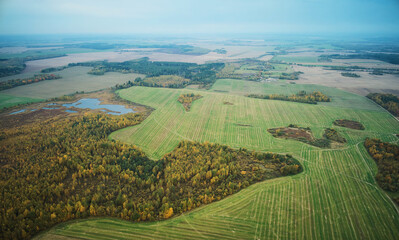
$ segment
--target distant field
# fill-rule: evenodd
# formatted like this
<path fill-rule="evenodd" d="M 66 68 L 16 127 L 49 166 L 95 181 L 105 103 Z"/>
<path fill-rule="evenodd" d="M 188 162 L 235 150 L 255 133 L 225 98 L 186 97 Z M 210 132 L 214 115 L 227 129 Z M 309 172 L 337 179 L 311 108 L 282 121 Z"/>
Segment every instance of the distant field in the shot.
<path fill-rule="evenodd" d="M 4 108 L 5 107 L 9 107 L 14 106 L 19 104 L 23 104 L 31 102 L 38 102 L 44 100 L 44 99 L 33 98 L 23 97 L 17 97 L 10 95 L 0 93 L 0 109 Z"/>
<path fill-rule="evenodd" d="M 58 74 L 63 78 L 56 80 L 43 81 L 41 82 L 22 86 L 2 91 L 1 93 L 17 97 L 39 98 L 43 99 L 55 97 L 73 93 L 77 91 L 94 91 L 114 86 L 117 84 L 121 84 L 134 79 L 137 77 L 144 77 L 144 75 L 138 74 L 124 74 L 111 72 L 101 76 L 91 75 L 86 73 L 92 68 L 86 67 L 74 67 L 53 73 Z"/>
<path fill-rule="evenodd" d="M 60 47 L 58 48 L 26 48 L 25 51 L 10 53 L 1 53 L 0 51 L 0 57 L 3 58 L 11 58 L 16 57 L 23 58 L 29 56 L 43 56 L 51 54 L 67 54 L 95 52 L 102 52 L 105 50 L 99 50 L 83 48 L 78 48 Z M 106 50 L 109 51 L 111 50 Z"/>
<path fill-rule="evenodd" d="M 332 70 L 326 70 L 320 67 L 314 67 L 294 66 L 294 71 L 301 71 L 305 74 L 301 74 L 296 82 L 302 84 L 317 84 L 332 87 L 334 87 L 362 95 L 367 95 L 368 93 L 375 92 L 390 93 L 394 94 L 399 95 L 399 76 L 394 74 L 385 74 L 381 76 L 373 75 L 366 72 L 355 72 L 361 76 L 360 78 L 348 78 L 341 76 L 341 72 Z"/>
<path fill-rule="evenodd" d="M 316 56 L 297 56 L 283 55 L 280 55 L 273 57 L 272 60 L 277 61 L 283 61 L 289 63 L 317 63 L 318 61 L 318 57 Z"/>
<path fill-rule="evenodd" d="M 374 162 L 368 155 L 362 144 L 365 137 L 377 137 L 387 141 L 398 141 L 392 133 L 399 133 L 399 124 L 395 118 L 363 97 L 338 90 L 314 85 L 277 85 L 231 80 L 218 80 L 210 91 L 201 91 L 135 87 L 119 91 L 120 96 L 131 101 L 151 106 L 155 109 L 147 119 L 139 125 L 114 132 L 111 138 L 140 146 L 151 157 L 157 159 L 174 148 L 181 139 L 222 143 L 236 148 L 243 147 L 254 150 L 292 153 L 303 165 L 305 170 L 302 174 L 263 182 L 253 185 L 223 200 L 203 207 L 169 220 L 151 223 L 132 223 L 115 219 L 101 218 L 82 220 L 61 224 L 42 235 L 37 239 L 54 239 L 63 237 L 82 239 L 111 239 L 120 238 L 151 239 L 314 239 L 396 239 L 399 234 L 399 214 L 397 209 L 387 196 L 377 185 L 374 179 L 377 170 Z M 292 140 L 274 138 L 267 132 L 268 128 L 286 126 L 291 123 L 306 127 L 310 126 L 316 137 L 321 137 L 323 130 L 332 126 L 333 120 L 342 118 L 359 121 L 367 128 L 363 131 L 335 127 L 349 142 L 341 149 L 322 149 Z M 295 92 L 301 89 L 309 91 L 319 89 L 333 98 L 333 102 L 315 105 L 248 98 L 242 95 L 248 93 Z M 190 112 L 186 112 L 181 104 L 177 102 L 179 94 L 189 92 L 197 93 L 203 96 L 192 105 Z M 228 93 L 213 92 L 227 90 Z"/>

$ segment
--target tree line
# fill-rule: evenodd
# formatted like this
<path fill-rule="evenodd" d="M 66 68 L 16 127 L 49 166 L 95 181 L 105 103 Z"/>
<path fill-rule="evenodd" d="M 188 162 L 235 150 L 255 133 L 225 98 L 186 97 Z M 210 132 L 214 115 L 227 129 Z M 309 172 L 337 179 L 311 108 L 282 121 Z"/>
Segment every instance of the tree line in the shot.
<path fill-rule="evenodd" d="M 364 143 L 364 145 L 370 155 L 376 162 L 378 168 L 378 172 L 376 176 L 376 179 L 381 188 L 387 191 L 394 193 L 398 193 L 399 189 L 399 146 L 397 145 L 384 142 L 378 139 L 373 139 L 367 138 Z M 399 204 L 399 197 L 395 197 L 394 199 L 397 204 Z"/>
<path fill-rule="evenodd" d="M 311 93 L 307 93 L 306 91 L 301 91 L 296 94 L 291 95 L 275 94 L 264 95 L 260 94 L 248 94 L 247 97 L 263 99 L 279 100 L 286 101 L 305 103 L 312 104 L 317 104 L 317 102 L 330 102 L 331 100 L 328 96 L 324 94 L 319 91 L 315 91 Z"/>
<path fill-rule="evenodd" d="M 395 116 L 399 116 L 399 98 L 396 96 L 392 94 L 375 93 L 371 93 L 366 96 L 366 97 L 372 100 L 387 110 L 392 114 Z"/>
<path fill-rule="evenodd" d="M 3 90 L 13 88 L 18 86 L 30 84 L 46 80 L 52 80 L 59 79 L 62 77 L 61 76 L 54 74 L 37 74 L 32 77 L 23 79 L 13 79 L 5 81 L 0 82 L 0 91 Z"/>
<path fill-rule="evenodd" d="M 184 81 L 177 86 L 180 88 L 184 87 L 189 84 L 200 84 L 209 87 L 216 81 L 216 73 L 224 67 L 224 63 L 212 63 L 199 65 L 194 63 L 172 62 L 155 62 L 151 61 L 147 58 L 143 58 L 141 59 L 123 62 L 115 62 L 101 61 L 78 63 L 72 63 L 68 65 L 69 67 L 78 66 L 83 66 L 94 67 L 88 74 L 101 75 L 107 72 L 136 73 L 144 74 L 148 77 L 157 77 L 163 75 L 174 75 L 191 80 L 187 82 Z M 145 85 L 145 81 L 137 84 Z"/>

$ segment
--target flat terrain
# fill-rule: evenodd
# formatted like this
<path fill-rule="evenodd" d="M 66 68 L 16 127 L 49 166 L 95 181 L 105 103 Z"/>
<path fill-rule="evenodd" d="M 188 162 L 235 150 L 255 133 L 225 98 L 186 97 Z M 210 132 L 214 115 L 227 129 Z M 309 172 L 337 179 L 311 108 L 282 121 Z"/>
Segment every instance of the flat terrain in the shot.
<path fill-rule="evenodd" d="M 302 174 L 263 182 L 253 185 L 227 198 L 166 221 L 150 223 L 132 223 L 116 219 L 102 218 L 75 221 L 59 225 L 42 235 L 37 239 L 60 239 L 64 237 L 82 239 L 113 239 L 117 238 L 154 239 L 298 239 L 395 239 L 399 234 L 399 214 L 397 208 L 377 185 L 374 179 L 377 170 L 374 162 L 363 147 L 363 140 L 367 137 L 378 137 L 384 141 L 397 142 L 398 140 L 392 133 L 399 133 L 399 124 L 395 118 L 366 98 L 335 89 L 313 85 L 267 84 L 234 80 L 219 80 L 210 91 L 179 90 L 135 87 L 119 91 L 120 96 L 131 101 L 156 108 L 152 114 L 139 125 L 112 133 L 111 138 L 138 145 L 152 158 L 157 159 L 174 148 L 180 140 L 186 139 L 222 143 L 236 148 L 243 147 L 254 150 L 292 153 L 303 165 L 305 170 Z M 333 126 L 348 142 L 342 149 L 322 149 L 292 140 L 274 138 L 267 132 L 268 128 L 287 126 L 290 123 L 305 127 L 310 126 L 316 138 L 321 137 L 323 130 L 328 127 L 333 127 L 332 122 L 337 119 L 349 119 L 361 122 L 367 128 L 362 131 Z M 242 95 L 248 93 L 266 93 L 283 91 L 284 87 L 286 92 L 295 92 L 302 88 L 308 91 L 319 88 L 334 100 L 330 103 L 314 105 L 270 100 L 248 98 Z M 180 94 L 190 92 L 204 96 L 193 103 L 190 112 L 186 112 L 177 99 Z M 224 88 L 227 92 L 214 92 Z"/>
<path fill-rule="evenodd" d="M 77 91 L 85 91 L 85 92 L 98 90 L 114 86 L 117 84 L 121 84 L 134 79 L 137 77 L 142 77 L 145 75 L 137 74 L 124 74 L 113 72 L 107 73 L 101 76 L 92 75 L 87 73 L 92 68 L 88 67 L 74 67 L 53 73 L 58 74 L 63 77 L 61 79 L 44 81 L 28 85 L 21 86 L 3 91 L 0 93 L 17 97 L 24 97 L 45 99 L 64 95 L 74 93 Z"/>
<path fill-rule="evenodd" d="M 16 97 L 14 96 L 1 93 L 0 94 L 0 109 L 4 108 L 5 107 L 9 107 L 14 106 L 19 104 L 23 104 L 32 102 L 36 102 L 44 100 L 45 99 L 37 98 L 20 97 Z"/>
<path fill-rule="evenodd" d="M 241 46 L 205 45 L 199 45 L 202 47 L 212 47 L 209 49 L 225 48 L 227 52 L 226 54 L 219 54 L 215 52 L 211 52 L 203 55 L 197 55 L 175 54 L 157 52 L 156 49 L 147 48 L 133 49 L 125 49 L 129 51 L 117 51 L 95 52 L 71 53 L 66 56 L 48 59 L 29 61 L 26 62 L 26 67 L 23 73 L 37 72 L 44 68 L 64 66 L 70 63 L 84 62 L 89 61 L 107 60 L 111 62 L 121 62 L 146 57 L 153 61 L 191 62 L 192 63 L 202 64 L 207 62 L 218 61 L 231 61 L 243 58 L 247 58 L 258 57 L 265 54 L 267 51 L 271 51 L 274 47 Z M 264 58 L 272 58 L 264 56 Z"/>
<path fill-rule="evenodd" d="M 385 74 L 381 76 L 377 75 L 372 75 L 366 72 L 355 72 L 362 77 L 358 78 L 345 77 L 340 74 L 343 71 L 327 70 L 321 67 L 315 67 L 293 66 L 295 71 L 300 71 L 305 73 L 300 75 L 299 76 L 299 80 L 296 81 L 296 83 L 305 84 L 317 84 L 337 88 L 358 94 L 362 95 L 366 95 L 373 92 L 390 93 L 394 94 L 399 95 L 399 75 Z"/>

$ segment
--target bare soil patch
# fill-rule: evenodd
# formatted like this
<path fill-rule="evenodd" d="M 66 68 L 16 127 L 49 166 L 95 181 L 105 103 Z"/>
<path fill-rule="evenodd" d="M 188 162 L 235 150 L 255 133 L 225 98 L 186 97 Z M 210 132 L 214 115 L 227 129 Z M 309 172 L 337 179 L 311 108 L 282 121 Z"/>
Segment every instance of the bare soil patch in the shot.
<path fill-rule="evenodd" d="M 278 128 L 274 128 L 268 129 L 268 133 L 269 131 L 274 137 L 283 138 L 288 138 L 298 140 L 302 139 L 306 139 L 308 141 L 313 141 L 314 139 L 313 135 L 310 129 L 308 128 L 300 128 L 284 127 L 280 127 Z"/>
<path fill-rule="evenodd" d="M 360 123 L 356 121 L 343 119 L 338 119 L 333 122 L 334 125 L 348 128 L 353 129 L 359 130 L 363 130 L 365 129 L 363 125 Z"/>

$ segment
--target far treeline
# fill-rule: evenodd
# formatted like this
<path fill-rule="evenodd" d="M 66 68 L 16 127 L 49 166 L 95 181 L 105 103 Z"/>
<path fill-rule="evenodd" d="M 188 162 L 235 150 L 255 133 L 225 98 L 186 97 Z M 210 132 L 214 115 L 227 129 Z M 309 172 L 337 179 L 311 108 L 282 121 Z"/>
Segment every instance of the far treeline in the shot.
<path fill-rule="evenodd" d="M 317 104 L 317 102 L 330 102 L 331 100 L 328 96 L 318 91 L 315 91 L 311 93 L 307 93 L 306 91 L 301 91 L 296 94 L 291 95 L 273 94 L 266 95 L 256 94 L 248 94 L 247 97 L 263 99 L 278 100 L 296 102 L 312 104 Z"/>
<path fill-rule="evenodd" d="M 109 140 L 108 135 L 115 130 L 140 123 L 145 119 L 145 114 L 128 114 L 117 116 L 102 114 L 90 114 L 83 116 L 68 118 L 56 117 L 45 121 L 30 123 L 22 126 L 0 129 L 0 151 L 2 155 L 0 162 L 1 167 L 0 176 L 0 239 L 28 239 L 39 232 L 47 229 L 56 224 L 70 220 L 98 216 L 116 217 L 132 221 L 152 221 L 166 219 L 233 194 L 256 182 L 301 172 L 302 168 L 299 162 L 290 155 L 253 152 L 242 148 L 237 150 L 218 144 L 183 141 L 173 151 L 157 161 L 151 160 L 137 147 Z"/>
<path fill-rule="evenodd" d="M 3 90 L 13 88 L 18 86 L 30 84 L 46 80 L 52 80 L 59 79 L 62 77 L 61 76 L 54 74 L 37 74 L 39 75 L 34 75 L 33 77 L 22 79 L 13 79 L 6 81 L 0 82 L 0 91 Z"/>
<path fill-rule="evenodd" d="M 364 145 L 371 156 L 375 161 L 378 167 L 378 172 L 376 176 L 376 179 L 381 188 L 389 192 L 394 193 L 399 193 L 399 146 L 392 144 L 384 142 L 378 139 L 371 139 L 367 138 L 364 143 Z M 396 203 L 399 204 L 399 196 L 397 195 L 393 198 Z"/>
<path fill-rule="evenodd" d="M 73 63 L 68 65 L 69 67 L 78 66 L 94 67 L 88 74 L 101 75 L 107 72 L 136 73 L 144 74 L 148 77 L 158 77 L 164 75 L 175 75 L 185 79 L 189 79 L 191 81 L 182 81 L 169 87 L 182 88 L 189 84 L 200 84 L 204 86 L 211 86 L 216 80 L 216 73 L 224 67 L 224 63 L 217 63 L 203 64 L 199 65 L 194 63 L 172 62 L 155 62 L 151 61 L 147 58 L 143 58 L 141 59 L 123 62 L 115 62 L 101 61 L 78 63 Z M 147 86 L 145 85 L 154 86 L 158 86 L 156 83 L 147 83 L 144 81 L 138 83 L 134 82 L 130 83 L 134 85 Z M 158 87 L 163 87 L 160 83 Z"/>
<path fill-rule="evenodd" d="M 4 77 L 19 74 L 24 70 L 26 66 L 25 62 L 28 61 L 38 60 L 51 58 L 55 58 L 59 57 L 66 56 L 66 54 L 46 54 L 48 55 L 27 56 L 28 57 L 18 58 L 0 59 L 0 77 Z"/>
<path fill-rule="evenodd" d="M 382 61 L 393 64 L 399 64 L 399 56 L 398 54 L 380 53 L 361 53 L 357 54 L 350 54 L 342 55 L 340 54 L 322 55 L 318 58 L 322 61 L 331 61 L 331 59 L 370 59 Z"/>
<path fill-rule="evenodd" d="M 392 114 L 397 117 L 399 116 L 399 98 L 396 96 L 392 94 L 372 93 L 371 93 L 366 96 L 366 97 L 372 100 L 387 110 Z"/>

